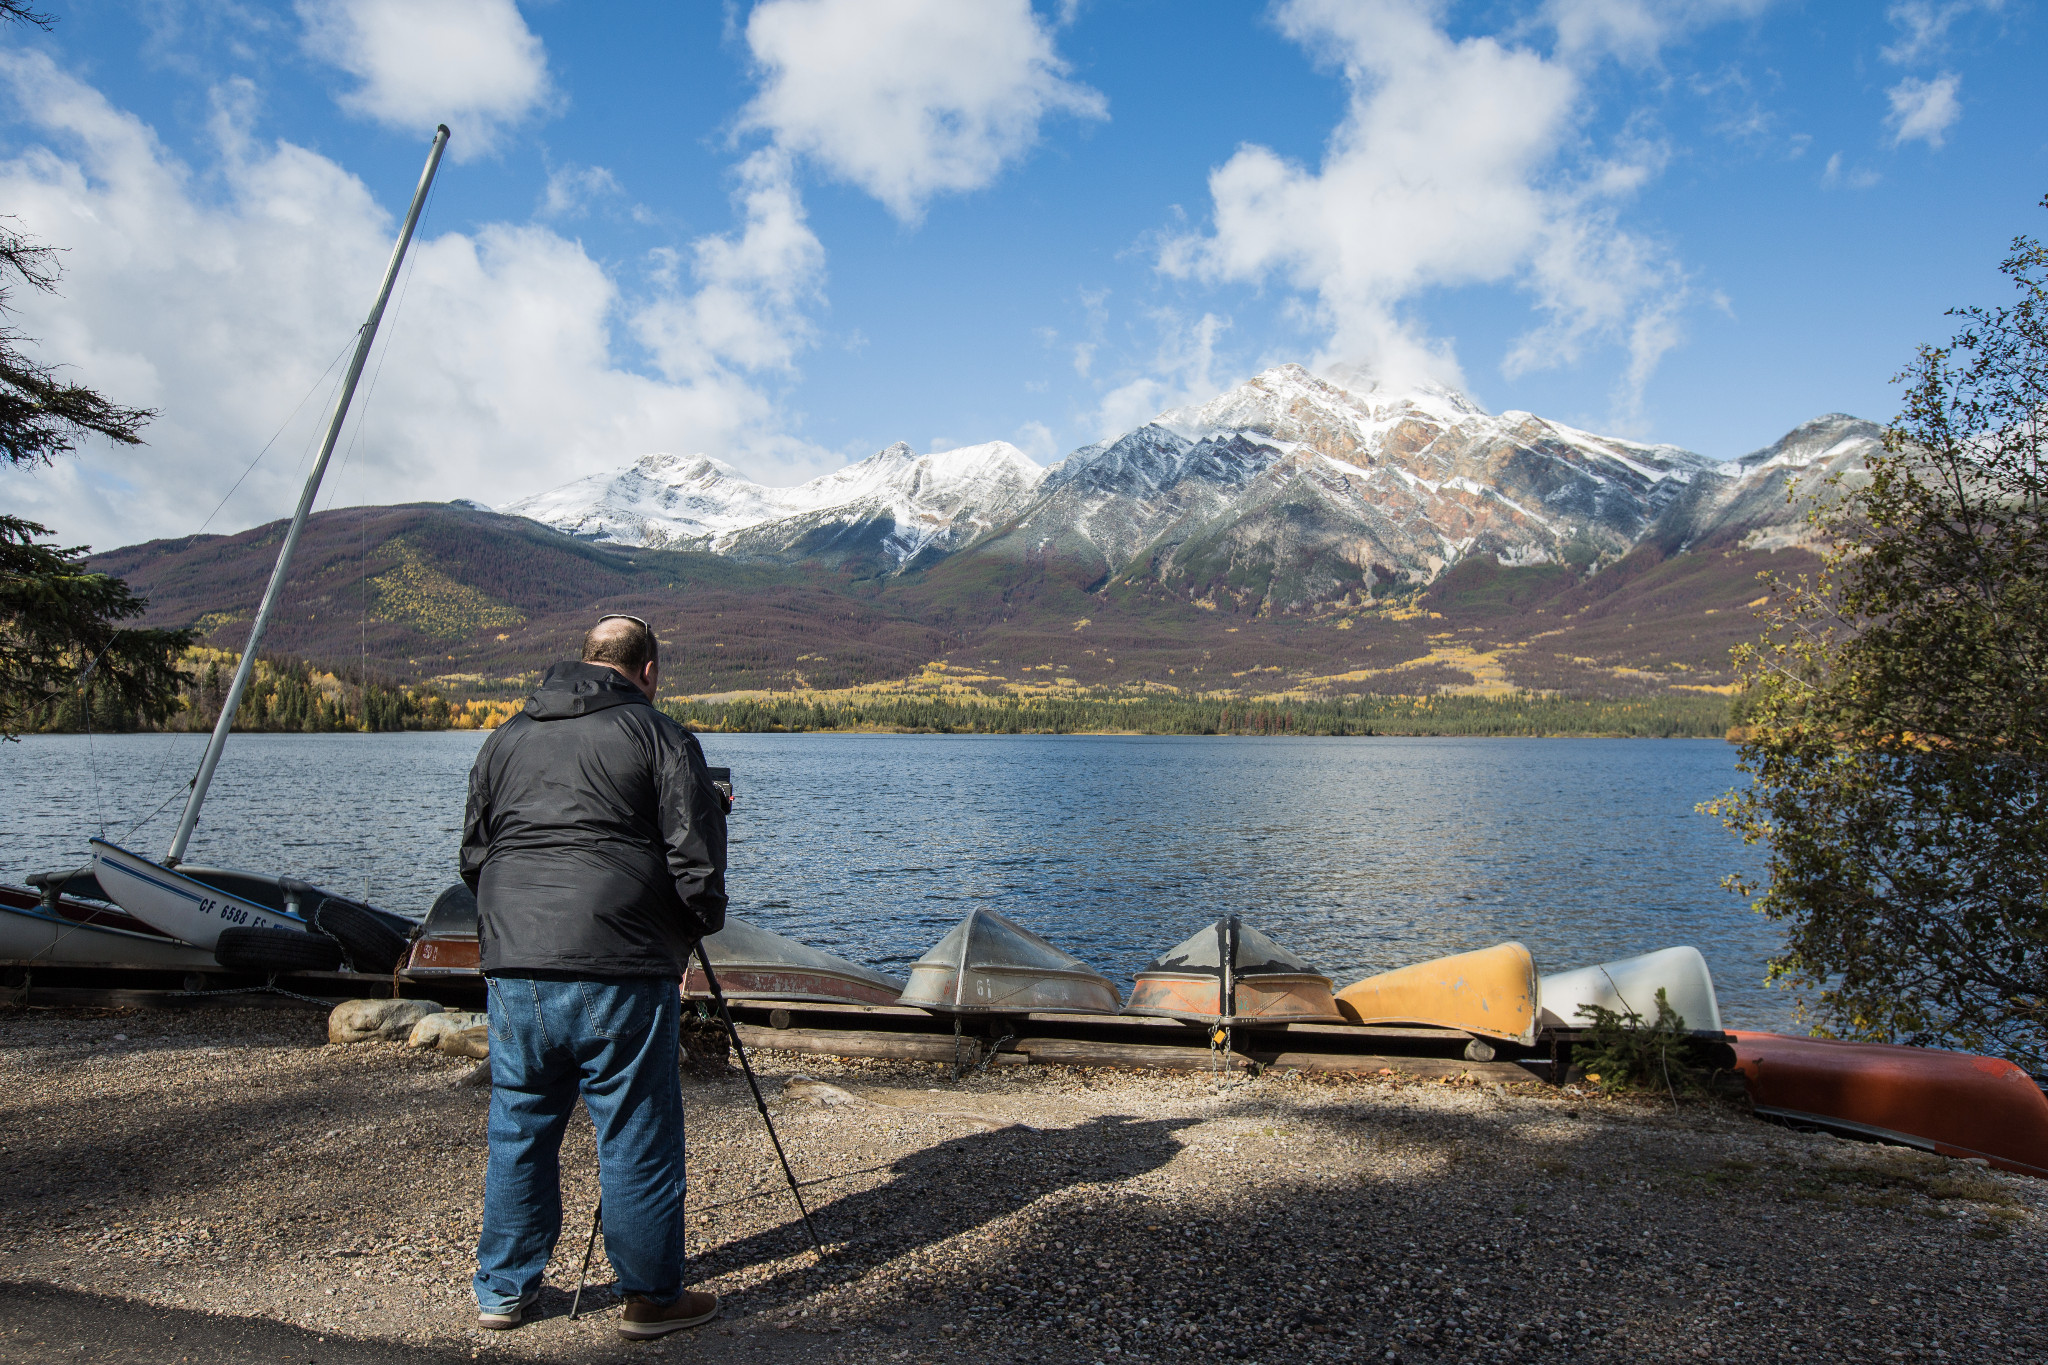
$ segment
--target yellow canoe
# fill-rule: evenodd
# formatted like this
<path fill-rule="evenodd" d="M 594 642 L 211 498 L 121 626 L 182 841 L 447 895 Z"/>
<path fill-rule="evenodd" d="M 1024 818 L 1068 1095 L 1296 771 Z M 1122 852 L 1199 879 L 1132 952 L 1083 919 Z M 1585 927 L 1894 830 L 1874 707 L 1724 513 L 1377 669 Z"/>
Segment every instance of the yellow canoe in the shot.
<path fill-rule="evenodd" d="M 1536 968 L 1530 951 L 1519 942 L 1510 942 L 1405 967 L 1363 979 L 1335 994 L 1338 1007 L 1350 1022 L 1361 1024 L 1423 1024 L 1457 1029 L 1527 1045 L 1535 1041 L 1539 991 Z"/>

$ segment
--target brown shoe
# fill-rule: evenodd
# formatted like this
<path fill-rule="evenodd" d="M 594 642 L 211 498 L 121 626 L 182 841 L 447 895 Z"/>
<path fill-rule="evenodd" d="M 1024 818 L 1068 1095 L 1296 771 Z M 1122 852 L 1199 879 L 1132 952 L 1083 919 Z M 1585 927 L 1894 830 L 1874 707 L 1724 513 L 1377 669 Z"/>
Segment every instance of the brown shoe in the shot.
<path fill-rule="evenodd" d="M 501 1331 L 514 1329 L 524 1323 L 540 1296 L 537 1288 L 515 1304 L 505 1309 L 479 1312 L 478 1327 L 485 1330 Z"/>
<path fill-rule="evenodd" d="M 701 1291 L 687 1291 L 671 1302 L 662 1305 L 636 1293 L 627 1295 L 618 1331 L 622 1336 L 632 1339 L 650 1339 L 702 1324 L 717 1315 L 719 1300 L 715 1294 Z"/>

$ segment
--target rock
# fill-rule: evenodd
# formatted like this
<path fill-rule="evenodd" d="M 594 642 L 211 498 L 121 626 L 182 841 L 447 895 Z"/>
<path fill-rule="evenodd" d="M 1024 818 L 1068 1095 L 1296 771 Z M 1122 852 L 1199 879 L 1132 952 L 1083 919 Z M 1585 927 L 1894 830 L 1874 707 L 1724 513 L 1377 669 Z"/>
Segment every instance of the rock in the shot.
<path fill-rule="evenodd" d="M 827 1106 L 852 1105 L 860 1102 L 860 1098 L 840 1087 L 815 1080 L 807 1075 L 796 1074 L 786 1080 L 782 1088 L 783 1096 L 796 1100 L 808 1100 Z"/>
<path fill-rule="evenodd" d="M 437 1047 L 444 1034 L 487 1025 L 488 1017 L 484 1012 L 444 1011 L 422 1017 L 413 1027 L 405 1040 L 409 1048 Z"/>
<path fill-rule="evenodd" d="M 403 1040 L 423 1017 L 444 1012 L 440 1004 L 425 1000 L 361 999 L 346 1001 L 335 1007 L 329 1018 L 328 1033 L 329 1043 L 342 1044 L 376 1040 Z"/>
<path fill-rule="evenodd" d="M 487 1024 L 443 1033 L 437 1045 L 439 1051 L 446 1055 L 484 1060 L 489 1058 L 489 1042 Z"/>

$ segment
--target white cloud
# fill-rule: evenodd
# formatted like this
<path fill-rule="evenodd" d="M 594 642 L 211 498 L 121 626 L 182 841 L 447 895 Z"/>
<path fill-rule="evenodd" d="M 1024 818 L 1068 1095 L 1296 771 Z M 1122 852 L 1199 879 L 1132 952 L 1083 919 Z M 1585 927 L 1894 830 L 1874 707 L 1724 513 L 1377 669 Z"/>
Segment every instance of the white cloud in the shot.
<path fill-rule="evenodd" d="M 1053 31 L 1021 0 L 764 0 L 747 19 L 746 40 L 760 71 L 762 89 L 743 116 L 743 126 L 768 131 L 780 148 L 812 158 L 825 170 L 866 190 L 904 222 L 918 221 L 932 196 L 984 187 L 1036 142 L 1041 121 L 1060 112 L 1087 118 L 1107 117 L 1102 95 L 1070 80 L 1053 44 Z"/>
<path fill-rule="evenodd" d="M 1884 49 L 1882 54 L 1886 60 L 1898 65 L 1909 65 L 1937 53 L 1945 47 L 1950 30 L 1959 21 L 1973 13 L 1996 13 L 2003 10 L 2005 0 L 1899 0 L 1888 8 L 1887 17 L 1900 33 L 1898 42 Z"/>
<path fill-rule="evenodd" d="M 1036 421 L 1030 421 L 1023 424 L 1013 436 L 1012 442 L 1035 462 L 1041 465 L 1047 465 L 1059 458 L 1061 454 L 1055 434 L 1047 424 Z"/>
<path fill-rule="evenodd" d="M 1629 353 L 1624 418 L 1655 364 L 1677 339 L 1676 316 L 1686 292 L 1682 273 L 1661 246 L 1620 226 L 1615 206 L 1659 170 L 1664 150 L 1651 138 L 1628 137 L 1604 160 L 1589 155 L 1579 136 L 1589 97 L 1570 65 L 1486 36 L 1452 39 L 1436 23 L 1437 7 L 1426 0 L 1287 0 L 1277 13 L 1284 32 L 1342 70 L 1351 89 L 1348 108 L 1316 169 L 1290 162 L 1263 146 L 1246 145 L 1210 176 L 1215 229 L 1169 241 L 1160 259 L 1166 272 L 1208 281 L 1260 282 L 1275 276 L 1313 301 L 1307 309 L 1327 337 L 1318 363 L 1366 363 L 1384 382 L 1461 381 L 1450 347 L 1423 334 L 1404 312 L 1408 302 L 1432 288 L 1515 281 L 1532 294 L 1546 320 L 1516 344 L 1506 362 L 1510 374 L 1575 362 L 1589 341 L 1610 339 Z"/>
<path fill-rule="evenodd" d="M 40 340 L 39 353 L 121 402 L 161 409 L 141 450 L 97 448 L 33 476 L 0 476 L 0 500 L 72 537 L 104 545 L 193 531 L 358 326 L 387 258 L 396 222 L 357 178 L 326 158 L 286 142 L 254 144 L 234 121 L 249 92 L 231 89 L 217 121 L 218 162 L 194 169 L 168 153 L 151 129 L 39 55 L 0 54 L 0 99 L 13 106 L 12 157 L 0 163 L 0 197 L 28 233 L 67 250 L 61 298 L 19 295 L 21 329 Z M 428 221 L 380 337 L 375 384 L 359 395 L 348 465 L 332 474 L 322 504 L 469 497 L 498 504 L 651 450 L 703 451 L 753 466 L 835 467 L 838 460 L 793 442 L 756 372 L 786 366 L 805 335 L 788 310 L 816 285 L 817 249 L 771 174 L 751 166 L 739 189 L 740 232 L 698 242 L 654 303 L 635 306 L 579 245 L 541 227 L 503 224 L 433 236 Z M 318 420 L 316 398 L 215 524 L 236 529 L 289 511 L 304 471 L 292 462 Z M 666 377 L 634 373 L 613 350 L 615 322 L 654 337 Z"/>
<path fill-rule="evenodd" d="M 1654 62 L 1663 46 L 1687 31 L 1732 18 L 1751 17 L 1764 11 L 1775 0 L 1546 0 L 1541 12 L 1543 21 L 1556 31 L 1559 54 L 1570 56 L 1615 56 L 1634 63 Z"/>
<path fill-rule="evenodd" d="M 1161 331 L 1161 344 L 1147 371 L 1105 393 L 1093 418 L 1094 439 L 1110 439 L 1142 425 L 1166 409 L 1202 403 L 1213 397 L 1226 386 L 1215 374 L 1218 342 L 1231 325 L 1229 320 L 1207 312 L 1190 325 L 1170 311 L 1159 311 L 1153 316 Z"/>
<path fill-rule="evenodd" d="M 567 165 L 551 169 L 540 205 L 540 213 L 550 217 L 580 217 L 588 212 L 591 202 L 601 197 L 618 195 L 623 191 L 613 173 L 604 167 Z"/>
<path fill-rule="evenodd" d="M 688 381 L 715 376 L 733 364 L 756 370 L 788 370 L 797 354 L 813 337 L 804 307 L 819 300 L 824 271 L 824 249 L 806 224 L 802 204 L 790 180 L 787 158 L 770 149 L 755 153 L 739 169 L 741 188 L 735 199 L 745 218 L 739 237 L 711 236 L 694 243 L 692 272 L 699 286 L 694 293 L 674 288 L 634 318 L 634 331 L 669 378 Z"/>
<path fill-rule="evenodd" d="M 1894 146 L 1913 140 L 1924 141 L 1930 148 L 1939 148 L 1944 144 L 1947 131 L 1960 117 L 1962 112 L 1957 96 L 1961 77 L 1953 73 L 1944 73 L 1932 79 L 1906 78 L 1886 91 L 1891 107 L 1885 123 L 1893 132 Z"/>
<path fill-rule="evenodd" d="M 549 108 L 555 101 L 541 42 L 528 28 L 512 0 L 296 0 L 307 53 L 356 77 L 361 84 L 339 97 L 344 110 L 397 129 L 428 135 L 437 123 L 447 122 L 454 132 L 449 155 L 461 160 L 491 152 L 505 129 Z"/>
<path fill-rule="evenodd" d="M 1881 176 L 1876 172 L 1865 169 L 1845 168 L 1842 153 L 1836 152 L 1829 157 L 1821 178 L 1821 184 L 1824 189 L 1867 189 L 1881 182 Z"/>

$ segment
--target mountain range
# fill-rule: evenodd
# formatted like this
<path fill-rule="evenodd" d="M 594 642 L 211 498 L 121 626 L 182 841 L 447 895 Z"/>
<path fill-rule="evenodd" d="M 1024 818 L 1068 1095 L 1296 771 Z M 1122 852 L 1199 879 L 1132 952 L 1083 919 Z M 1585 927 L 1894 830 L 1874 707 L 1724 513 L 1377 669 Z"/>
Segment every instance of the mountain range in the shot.
<path fill-rule="evenodd" d="M 1081 448 L 1047 470 L 1003 441 L 921 455 L 902 443 L 798 488 L 764 488 L 709 457 L 657 454 L 499 509 L 577 536 L 612 545 L 701 550 L 752 563 L 823 562 L 871 573 L 900 574 L 964 553 L 1019 560 L 1047 554 L 1094 567 L 1097 581 L 1156 582 L 1188 600 L 1268 612 L 1299 612 L 1425 585 L 1475 555 L 1509 566 L 1609 564 L 1652 536 L 1681 549 L 1737 534 L 1798 543 L 1806 509 L 1786 499 L 1786 476 L 1856 468 L 1882 436 L 1877 425 L 1838 413 L 1818 417 L 1764 450 L 1725 463 L 1684 449 L 1600 436 L 1519 411 L 1491 415 L 1454 390 L 1430 387 L 1388 393 L 1361 376 L 1317 377 L 1298 365 L 1281 365 L 1199 406 L 1172 410 L 1117 438 Z"/>
<path fill-rule="evenodd" d="M 1544 689 L 1597 697 L 1728 687 L 1728 647 L 1755 634 L 1760 571 L 1797 572 L 1811 564 L 1803 500 L 1788 498 L 1788 478 L 1854 473 L 1882 437 L 1875 423 L 1830 413 L 1735 461 L 1607 437 L 1517 411 L 1494 415 L 1447 388 L 1387 391 L 1360 374 L 1317 376 L 1290 364 L 1043 467 L 1003 441 L 921 455 L 902 443 L 798 488 L 766 488 L 710 457 L 654 454 L 494 511 L 474 503 L 336 509 L 313 518 L 266 648 L 464 693 L 506 693 L 570 650 L 595 611 L 633 611 L 659 626 L 669 687 L 696 693 L 858 686 L 922 676 L 987 690 L 1113 685 L 1256 693 Z M 150 624 L 198 625 L 210 645 L 240 647 L 283 523 L 237 534 L 156 541 L 94 557 L 151 598 Z"/>

